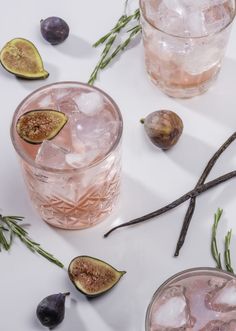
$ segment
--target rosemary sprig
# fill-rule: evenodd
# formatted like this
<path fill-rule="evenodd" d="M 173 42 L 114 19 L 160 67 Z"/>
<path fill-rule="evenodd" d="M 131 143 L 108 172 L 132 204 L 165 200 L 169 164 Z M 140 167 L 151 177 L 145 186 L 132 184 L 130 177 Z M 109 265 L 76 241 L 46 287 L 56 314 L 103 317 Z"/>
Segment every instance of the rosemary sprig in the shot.
<path fill-rule="evenodd" d="M 111 35 L 108 40 L 103 51 L 101 55 L 101 59 L 100 60 L 97 64 L 92 73 L 88 82 L 89 85 L 93 85 L 97 78 L 98 72 L 100 71 L 102 64 L 109 52 L 116 38 L 116 35 Z"/>
<path fill-rule="evenodd" d="M 140 10 L 138 9 L 132 14 L 128 16 L 127 11 L 128 0 L 125 0 L 125 6 L 124 13 L 119 19 L 115 26 L 111 30 L 110 32 L 106 34 L 97 41 L 92 47 L 97 47 L 106 43 L 100 57 L 100 59 L 95 68 L 91 74 L 89 79 L 88 84 L 93 85 L 97 78 L 99 71 L 107 67 L 110 62 L 121 52 L 125 50 L 125 49 L 130 43 L 139 33 L 141 31 L 141 27 L 139 23 L 140 17 Z M 129 34 L 128 38 L 120 44 L 112 51 L 113 44 L 114 45 L 117 38 L 123 31 L 128 25 L 131 21 L 137 23 L 136 26 L 124 32 Z"/>
<path fill-rule="evenodd" d="M 23 221 L 24 217 L 14 216 L 4 216 L 0 215 L 0 247 L 1 247 L 6 250 L 10 250 L 13 240 L 14 236 L 18 237 L 32 252 L 40 254 L 42 256 L 51 262 L 62 268 L 65 266 L 51 254 L 46 251 L 36 242 L 30 238 L 28 232 L 21 226 L 17 223 Z M 7 240 L 7 239 L 4 233 L 5 233 L 8 232 L 9 240 Z"/>
<path fill-rule="evenodd" d="M 100 69 L 104 69 L 118 54 L 119 53 L 125 49 L 129 44 L 134 37 L 141 31 L 141 27 L 139 24 L 128 31 L 129 32 L 131 32 L 128 38 L 118 46 L 117 47 L 111 55 L 106 59 L 105 58 L 101 64 Z"/>
<path fill-rule="evenodd" d="M 229 272 L 234 273 L 234 271 L 231 263 L 231 259 L 230 246 L 232 234 L 232 230 L 229 230 L 225 238 L 225 251 L 224 255 L 225 261 L 226 270 Z"/>
<path fill-rule="evenodd" d="M 218 209 L 214 216 L 214 221 L 212 229 L 211 248 L 211 253 L 213 258 L 216 263 L 217 268 L 222 269 L 221 256 L 221 255 L 218 250 L 217 239 L 217 233 L 218 225 L 222 215 L 223 211 L 222 209 Z M 232 230 L 230 230 L 225 237 L 224 256 L 224 262 L 226 271 L 227 271 L 234 274 L 234 270 L 232 266 L 231 259 L 230 245 L 231 241 L 232 234 Z"/>
<path fill-rule="evenodd" d="M 218 250 L 217 240 L 216 238 L 218 226 L 220 219 L 222 215 L 223 211 L 222 209 L 218 209 L 214 216 L 214 223 L 212 229 L 211 249 L 211 252 L 214 260 L 215 260 L 217 267 L 217 268 L 222 269 L 221 256 L 221 255 Z"/>
<path fill-rule="evenodd" d="M 96 42 L 93 45 L 95 48 L 105 43 L 106 40 L 111 36 L 115 34 L 117 34 L 131 21 L 132 17 L 132 15 L 128 16 L 125 14 L 123 14 L 119 19 L 114 28 L 112 28 L 110 32 L 106 34 L 102 37 Z"/>

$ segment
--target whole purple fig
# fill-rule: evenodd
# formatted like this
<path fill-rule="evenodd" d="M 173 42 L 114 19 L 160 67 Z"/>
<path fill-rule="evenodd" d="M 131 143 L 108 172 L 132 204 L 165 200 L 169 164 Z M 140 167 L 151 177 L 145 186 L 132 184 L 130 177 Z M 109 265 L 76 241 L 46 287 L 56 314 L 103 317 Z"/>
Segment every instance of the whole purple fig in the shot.
<path fill-rule="evenodd" d="M 146 132 L 153 144 L 164 150 L 168 150 L 169 149 L 176 144 L 180 137 L 183 131 L 183 123 L 181 119 L 175 112 L 167 110 L 160 110 L 149 114 L 146 118 L 141 120 L 141 123 L 143 123 Z"/>
<path fill-rule="evenodd" d="M 60 293 L 56 294 L 50 295 L 46 297 L 38 304 L 36 312 L 38 318 L 42 325 L 51 329 L 55 327 L 61 323 L 63 321 L 65 313 L 65 298 L 71 293 Z"/>
<path fill-rule="evenodd" d="M 49 17 L 40 21 L 41 29 L 41 33 L 44 39 L 50 43 L 50 44 L 55 45 L 59 44 L 66 40 L 69 34 L 69 27 L 67 23 L 62 19 L 58 17 Z"/>

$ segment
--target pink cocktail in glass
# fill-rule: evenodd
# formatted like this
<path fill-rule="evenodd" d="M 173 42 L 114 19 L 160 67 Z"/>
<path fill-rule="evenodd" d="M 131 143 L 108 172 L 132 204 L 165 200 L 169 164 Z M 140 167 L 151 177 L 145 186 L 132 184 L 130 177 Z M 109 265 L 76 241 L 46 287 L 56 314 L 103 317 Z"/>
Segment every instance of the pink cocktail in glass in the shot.
<path fill-rule="evenodd" d="M 236 277 L 229 273 L 212 268 L 197 268 L 184 271 L 172 277 L 163 284 L 155 293 L 148 308 L 146 318 L 146 331 L 236 331 Z"/>
<path fill-rule="evenodd" d="M 21 102 L 16 111 L 12 122 L 11 133 L 13 144 L 20 158 L 25 181 L 32 201 L 44 221 L 54 226 L 67 229 L 77 229 L 89 227 L 104 219 L 111 211 L 119 195 L 121 163 L 121 140 L 123 124 L 121 114 L 115 102 L 103 91 L 85 84 L 74 82 L 63 82 L 46 86 L 34 92 Z M 68 122 L 53 140 L 46 140 L 41 144 L 35 145 L 27 142 L 20 138 L 16 131 L 16 124 L 19 117 L 29 111 L 39 109 L 51 109 L 63 112 L 68 116 Z"/>
<path fill-rule="evenodd" d="M 229 37 L 232 23 L 235 16 L 235 0 L 140 0 L 141 19 L 146 69 L 150 78 L 163 92 L 172 97 L 187 98 L 198 95 L 206 91 L 210 87 L 217 77 L 221 67 Z"/>

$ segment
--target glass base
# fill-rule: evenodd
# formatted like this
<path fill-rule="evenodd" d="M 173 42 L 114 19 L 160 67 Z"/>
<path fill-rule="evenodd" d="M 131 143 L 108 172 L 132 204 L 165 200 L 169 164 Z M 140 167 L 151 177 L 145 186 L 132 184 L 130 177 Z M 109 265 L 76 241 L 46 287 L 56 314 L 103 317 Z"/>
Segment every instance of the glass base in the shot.
<path fill-rule="evenodd" d="M 45 208 L 41 207 L 41 208 L 36 207 L 36 208 L 40 215 L 43 221 L 54 227 L 61 229 L 68 230 L 81 230 L 93 227 L 106 219 L 112 212 L 117 204 L 118 199 L 119 195 L 119 189 L 114 197 L 112 197 L 112 201 L 106 202 L 106 206 L 102 206 L 102 209 L 98 210 L 97 213 L 88 211 L 85 216 L 85 213 L 79 213 L 80 215 L 75 216 L 70 216 L 63 213 L 55 213 L 55 210 Z"/>
<path fill-rule="evenodd" d="M 147 71 L 149 79 L 164 93 L 169 96 L 175 98 L 180 98 L 185 99 L 194 97 L 202 94 L 206 92 L 213 84 L 216 80 L 218 76 L 220 70 L 220 66 L 217 71 L 211 77 L 211 78 L 206 81 L 202 82 L 199 84 L 189 87 L 181 87 L 181 85 L 178 86 L 168 85 L 163 81 L 157 80 Z"/>

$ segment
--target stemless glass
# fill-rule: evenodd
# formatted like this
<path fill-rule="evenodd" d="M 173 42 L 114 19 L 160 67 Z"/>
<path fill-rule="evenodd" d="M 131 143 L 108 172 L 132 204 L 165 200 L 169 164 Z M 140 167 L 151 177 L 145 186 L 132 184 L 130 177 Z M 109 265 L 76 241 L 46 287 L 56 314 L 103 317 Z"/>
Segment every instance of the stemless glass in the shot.
<path fill-rule="evenodd" d="M 232 274 L 218 269 L 202 267 L 185 270 L 171 277 L 160 286 L 154 294 L 149 305 L 146 313 L 145 330 L 148 331 L 177 330 L 196 331 L 221 330 L 220 326 L 224 326 L 223 330 L 227 330 L 228 323 L 233 322 L 236 326 L 235 315 L 235 309 L 221 308 L 219 304 L 215 310 L 212 308 L 210 303 L 216 291 L 221 290 L 227 283 L 232 281 L 235 288 L 236 284 L 236 277 Z M 182 302 L 178 304 L 174 301 L 175 308 L 167 308 L 163 309 L 163 306 L 169 298 L 176 298 L 178 297 L 185 300 L 187 306 L 185 307 L 187 314 L 183 314 L 183 306 L 181 306 Z M 161 317 L 162 323 L 169 323 L 170 327 L 158 325 L 158 321 Z M 174 321 L 171 320 L 171 316 L 175 315 L 177 327 L 173 326 Z M 157 312 L 162 306 L 162 316 L 157 317 Z M 163 316 L 165 313 L 170 315 L 167 321 L 167 316 Z M 229 296 L 229 291 L 227 287 L 226 291 Z M 229 297 L 229 305 L 232 304 Z M 235 289 L 233 287 L 233 293 L 235 293 Z M 189 319 L 185 322 L 183 319 Z M 209 326 L 215 326 L 215 328 L 211 327 Z"/>
<path fill-rule="evenodd" d="M 102 220 L 111 212 L 119 195 L 121 164 L 121 140 L 123 128 L 122 116 L 116 103 L 105 93 L 99 89 L 88 85 L 76 82 L 61 82 L 45 86 L 37 90 L 25 98 L 17 108 L 12 121 L 11 132 L 12 143 L 20 158 L 24 178 L 33 204 L 36 208 L 44 221 L 54 226 L 66 229 L 78 229 L 90 227 Z M 16 125 L 20 116 L 31 110 L 39 110 L 41 109 L 52 109 L 64 112 L 69 118 L 68 122 L 56 137 L 49 141 L 45 141 L 40 145 L 30 144 L 21 139 L 16 130 Z M 79 106 L 87 107 L 92 102 L 93 107 L 97 107 L 100 111 L 86 114 L 80 111 Z M 81 101 L 86 104 L 81 106 Z M 65 163 L 68 159 L 69 164 Z M 84 97 L 88 99 L 83 101 Z"/>
<path fill-rule="evenodd" d="M 186 19 L 180 6 L 177 13 L 171 9 L 164 8 L 160 10 L 159 7 L 171 2 L 168 0 L 140 0 L 141 20 L 145 59 L 146 69 L 151 81 L 159 87 L 163 92 L 172 97 L 183 98 L 189 98 L 200 94 L 208 90 L 218 76 L 229 38 L 231 28 L 235 15 L 235 0 L 226 0 L 219 8 L 218 4 L 211 6 L 214 2 L 205 0 L 206 7 L 204 12 L 198 12 L 193 7 L 193 1 L 188 2 L 184 0 L 176 1 L 172 1 L 172 5 L 184 3 L 188 10 L 187 14 L 188 18 L 189 29 L 183 25 Z M 209 24 L 205 27 L 201 21 L 203 14 Z M 195 7 L 199 3 L 203 4 L 203 1 L 195 1 Z M 162 11 L 159 17 L 157 14 L 158 10 Z M 228 15 L 226 20 L 223 14 Z"/>

